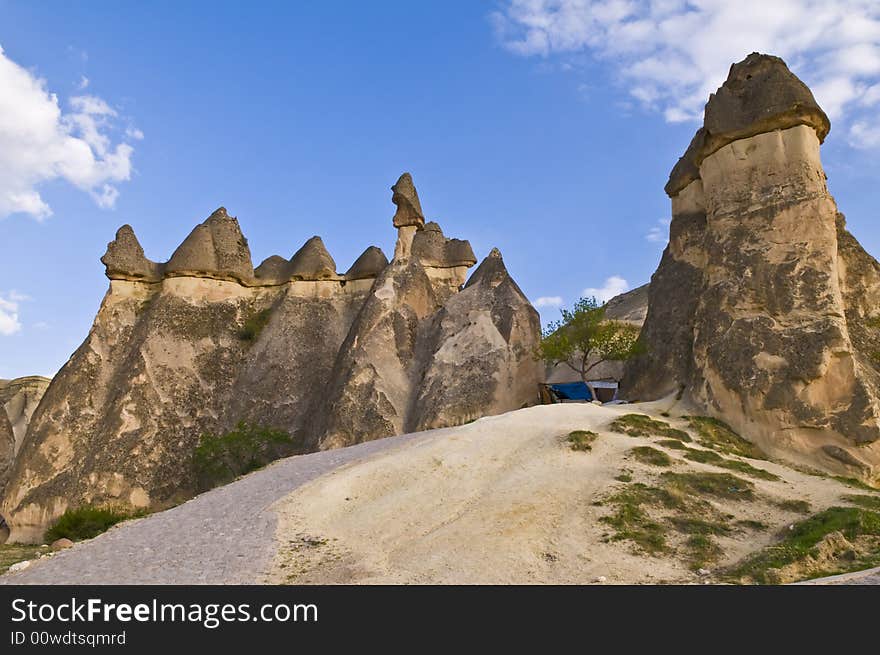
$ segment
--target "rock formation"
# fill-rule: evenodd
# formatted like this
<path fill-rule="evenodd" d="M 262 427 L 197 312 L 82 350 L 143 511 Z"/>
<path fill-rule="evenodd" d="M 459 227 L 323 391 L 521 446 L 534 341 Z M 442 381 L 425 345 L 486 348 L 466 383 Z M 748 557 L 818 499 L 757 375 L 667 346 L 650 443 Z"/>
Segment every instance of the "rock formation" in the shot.
<path fill-rule="evenodd" d="M 7 478 L 26 433 L 30 420 L 51 380 L 40 376 L 29 376 L 10 380 L 0 380 L 0 497 L 1 499 Z"/>
<path fill-rule="evenodd" d="M 731 67 L 728 79 L 706 105 L 704 124 L 672 172 L 666 190 L 673 201 L 669 243 L 650 286 L 648 311 L 641 338 L 649 350 L 629 366 L 623 392 L 630 398 L 650 399 L 677 392 L 703 410 L 722 419 L 770 453 L 869 481 L 878 479 L 880 460 L 880 348 L 880 266 L 853 238 L 827 189 L 818 149 L 831 126 L 809 90 L 778 57 L 754 54 Z"/>
<path fill-rule="evenodd" d="M 39 376 L 27 376 L 10 380 L 0 380 L 0 406 L 4 409 L 13 431 L 15 438 L 15 451 L 18 451 L 24 438 L 31 418 L 51 381 L 50 378 Z"/>
<path fill-rule="evenodd" d="M 192 453 L 202 434 L 227 432 L 240 421 L 283 430 L 294 437 L 296 453 L 342 446 L 420 428 L 454 424 L 536 402 L 540 368 L 531 355 L 540 333 L 538 315 L 505 270 L 500 254 L 494 250 L 463 289 L 468 269 L 477 262 L 468 242 L 445 237 L 436 223 L 426 223 L 411 175 L 405 173 L 392 188 L 398 237 L 394 260 L 389 263 L 380 248 L 368 247 L 343 276 L 319 237 L 313 237 L 289 259 L 274 255 L 253 269 L 249 248 L 236 220 L 221 207 L 193 231 L 165 264 L 148 261 L 130 226 L 121 228 L 102 259 L 111 283 L 88 337 L 54 379 L 33 418 L 12 471 L 0 511 L 10 525 L 12 541 L 38 540 L 47 526 L 69 507 L 87 503 L 159 508 L 194 493 Z"/>

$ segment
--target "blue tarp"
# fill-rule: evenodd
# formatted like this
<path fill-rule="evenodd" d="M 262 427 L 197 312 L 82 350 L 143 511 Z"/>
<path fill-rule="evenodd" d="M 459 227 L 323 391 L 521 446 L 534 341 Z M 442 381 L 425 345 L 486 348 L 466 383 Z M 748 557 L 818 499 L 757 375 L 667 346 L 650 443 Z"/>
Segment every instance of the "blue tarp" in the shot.
<path fill-rule="evenodd" d="M 561 399 L 576 400 L 584 400 L 588 401 L 592 400 L 592 395 L 587 385 L 583 382 L 573 382 L 569 383 L 561 383 L 548 385 Z"/>

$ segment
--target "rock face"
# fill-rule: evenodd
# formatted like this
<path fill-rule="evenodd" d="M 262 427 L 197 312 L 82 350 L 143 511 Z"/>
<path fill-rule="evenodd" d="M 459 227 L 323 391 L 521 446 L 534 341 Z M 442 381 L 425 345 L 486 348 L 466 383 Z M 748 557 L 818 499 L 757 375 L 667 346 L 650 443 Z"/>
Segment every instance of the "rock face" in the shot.
<path fill-rule="evenodd" d="M 705 123 L 673 171 L 666 189 L 673 201 L 670 240 L 650 285 L 648 314 L 641 335 L 648 352 L 629 365 L 623 391 L 630 398 L 650 399 L 676 392 L 726 422 L 770 453 L 876 483 L 880 469 L 880 361 L 880 266 L 853 238 L 827 189 L 818 149 L 831 126 L 807 87 L 776 57 L 754 54 L 731 68 L 730 77 L 706 105 Z"/>
<path fill-rule="evenodd" d="M 40 376 L 27 376 L 10 380 L 0 380 L 0 406 L 4 410 L 13 430 L 15 441 L 15 452 L 17 453 L 25 436 L 31 418 L 50 383 L 52 379 Z"/>
<path fill-rule="evenodd" d="M 393 187 L 398 235 L 395 259 L 389 263 L 380 249 L 370 246 L 342 276 L 319 236 L 311 239 L 289 260 L 274 255 L 253 270 L 248 246 L 236 219 L 220 208 L 192 232 L 165 265 L 148 261 L 130 227 L 122 227 L 103 258 L 111 284 L 88 337 L 53 381 L 33 418 L 12 470 L 0 511 L 11 527 L 11 541 L 34 541 L 65 509 L 86 503 L 158 508 L 191 496 L 195 488 L 192 454 L 202 434 L 227 432 L 240 421 L 286 431 L 295 438 L 295 453 L 331 448 L 392 435 L 408 430 L 454 424 L 536 402 L 540 368 L 531 356 L 540 334 L 538 316 L 504 268 L 500 253 L 493 251 L 463 290 L 468 268 L 477 262 L 468 242 L 446 238 L 435 222 L 426 225 L 411 176 L 405 173 Z"/>

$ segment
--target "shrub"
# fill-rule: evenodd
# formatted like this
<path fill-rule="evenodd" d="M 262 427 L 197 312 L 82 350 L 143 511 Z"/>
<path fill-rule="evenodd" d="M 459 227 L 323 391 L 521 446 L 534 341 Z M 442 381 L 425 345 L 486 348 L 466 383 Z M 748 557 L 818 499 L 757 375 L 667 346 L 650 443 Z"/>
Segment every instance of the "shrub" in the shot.
<path fill-rule="evenodd" d="M 120 508 L 84 506 L 74 509 L 68 510 L 58 518 L 56 522 L 46 532 L 45 541 L 49 543 L 64 538 L 76 541 L 92 538 L 104 532 L 114 525 L 127 519 L 139 517 L 145 515 L 144 511 L 131 512 Z"/>
<path fill-rule="evenodd" d="M 243 327 L 239 333 L 239 339 L 246 341 L 255 341 L 270 319 L 271 313 L 271 309 L 267 308 L 252 315 L 246 320 Z"/>
<path fill-rule="evenodd" d="M 288 433 L 280 430 L 239 422 L 234 430 L 222 435 L 205 434 L 200 438 L 200 442 L 193 454 L 193 463 L 198 489 L 204 491 L 229 482 L 240 476 L 262 467 L 280 457 L 294 454 L 300 444 Z"/>

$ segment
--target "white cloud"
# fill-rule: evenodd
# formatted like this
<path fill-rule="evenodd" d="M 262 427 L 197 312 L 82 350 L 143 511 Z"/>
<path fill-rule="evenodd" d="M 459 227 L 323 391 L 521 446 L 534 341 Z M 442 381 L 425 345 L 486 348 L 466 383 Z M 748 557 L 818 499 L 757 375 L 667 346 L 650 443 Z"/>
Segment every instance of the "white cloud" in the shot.
<path fill-rule="evenodd" d="M 586 52 L 607 64 L 623 87 L 645 107 L 660 112 L 671 122 L 701 119 L 704 103 L 726 77 L 730 65 L 754 51 L 780 55 L 810 87 L 832 120 L 846 118 L 880 99 L 880 4 L 875 0 L 703 0 L 507 0 L 490 18 L 505 48 L 520 55 L 546 57 Z"/>
<path fill-rule="evenodd" d="M 89 86 L 90 82 L 89 78 L 84 75 L 82 75 L 80 81 L 77 86 L 78 90 L 83 90 L 87 88 Z"/>
<path fill-rule="evenodd" d="M 852 125 L 849 134 L 849 142 L 853 147 L 861 149 L 872 149 L 880 147 L 880 125 L 872 125 L 862 122 L 858 122 Z"/>
<path fill-rule="evenodd" d="M 0 336 L 10 336 L 20 331 L 22 326 L 19 319 L 19 303 L 28 297 L 16 293 L 14 290 L 4 295 L 0 294 Z"/>
<path fill-rule="evenodd" d="M 562 297 L 558 296 L 544 296 L 536 299 L 534 303 L 535 307 L 560 307 L 563 303 Z"/>
<path fill-rule="evenodd" d="M 656 225 L 651 227 L 645 236 L 646 240 L 653 243 L 666 243 L 668 238 L 669 230 L 669 226 L 672 220 L 668 218 L 658 220 Z"/>
<path fill-rule="evenodd" d="M 126 129 L 126 136 L 133 139 L 138 140 L 144 140 L 144 133 L 139 129 L 135 127 L 131 126 Z"/>
<path fill-rule="evenodd" d="M 16 213 L 23 213 L 40 220 L 52 215 L 52 210 L 40 195 L 39 186 L 52 180 L 63 180 L 90 194 L 100 207 L 113 207 L 118 196 L 117 184 L 130 179 L 133 148 L 125 142 L 114 142 L 112 136 L 116 131 L 117 112 L 102 99 L 92 95 L 80 95 L 69 99 L 69 111 L 63 113 L 57 96 L 48 90 L 46 82 L 8 58 L 0 47 L 0 181 L 0 218 Z"/>
<path fill-rule="evenodd" d="M 600 303 L 604 303 L 618 295 L 630 289 L 628 282 L 624 278 L 614 275 L 605 280 L 604 285 L 600 288 L 585 288 L 582 296 L 586 298 L 595 297 Z"/>

